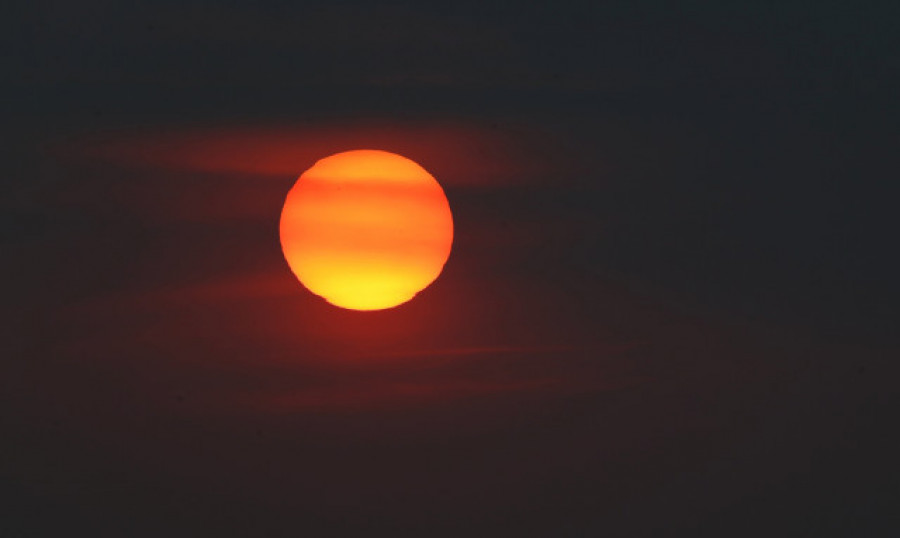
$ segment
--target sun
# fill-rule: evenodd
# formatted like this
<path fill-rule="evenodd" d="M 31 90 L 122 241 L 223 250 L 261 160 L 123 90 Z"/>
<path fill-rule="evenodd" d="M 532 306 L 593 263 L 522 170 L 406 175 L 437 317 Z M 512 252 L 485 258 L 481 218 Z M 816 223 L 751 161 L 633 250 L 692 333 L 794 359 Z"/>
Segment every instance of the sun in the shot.
<path fill-rule="evenodd" d="M 290 269 L 307 289 L 334 305 L 352 310 L 378 310 L 394 307 L 410 300 L 439 276 L 449 256 L 453 239 L 453 219 L 447 198 L 435 178 L 414 161 L 391 152 L 364 149 L 338 153 L 320 160 L 301 175 L 286 197 L 280 220 L 280 238 L 283 252 Z"/>

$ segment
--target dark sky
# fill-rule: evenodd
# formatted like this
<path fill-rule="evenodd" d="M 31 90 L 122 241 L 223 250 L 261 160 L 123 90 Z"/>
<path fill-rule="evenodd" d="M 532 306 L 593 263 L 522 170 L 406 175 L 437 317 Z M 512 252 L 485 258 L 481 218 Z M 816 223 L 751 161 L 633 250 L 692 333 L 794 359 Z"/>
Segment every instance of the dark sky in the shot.
<path fill-rule="evenodd" d="M 872 536 L 897 534 L 896 408 L 898 271 L 895 209 L 900 175 L 900 36 L 896 3 L 718 2 L 452 3 L 115 1 L 33 2 L 4 14 L 5 85 L 0 233 L 3 290 L 0 364 L 0 530 L 2 536 L 746 536 L 775 535 Z M 285 194 L 302 171 L 329 153 L 358 148 L 386 149 L 414 158 L 443 184 L 455 216 L 455 246 L 442 276 L 406 306 L 365 314 L 335 309 L 301 288 L 281 256 L 276 226 Z"/>

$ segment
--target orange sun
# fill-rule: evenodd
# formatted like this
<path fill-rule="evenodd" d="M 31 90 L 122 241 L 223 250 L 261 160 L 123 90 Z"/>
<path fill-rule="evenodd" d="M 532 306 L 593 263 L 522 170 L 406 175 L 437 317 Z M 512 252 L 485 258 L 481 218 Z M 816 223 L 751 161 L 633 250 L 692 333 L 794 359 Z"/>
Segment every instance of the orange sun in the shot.
<path fill-rule="evenodd" d="M 393 307 L 408 301 L 437 278 L 449 256 L 453 237 L 453 220 L 447 199 L 436 179 L 414 161 L 392 153 L 376 150 L 355 150 L 335 154 L 320 160 L 301 175 L 287 196 L 280 220 L 280 237 L 284 255 L 292 271 L 304 286 L 333 305 L 354 310 L 377 310 Z"/>

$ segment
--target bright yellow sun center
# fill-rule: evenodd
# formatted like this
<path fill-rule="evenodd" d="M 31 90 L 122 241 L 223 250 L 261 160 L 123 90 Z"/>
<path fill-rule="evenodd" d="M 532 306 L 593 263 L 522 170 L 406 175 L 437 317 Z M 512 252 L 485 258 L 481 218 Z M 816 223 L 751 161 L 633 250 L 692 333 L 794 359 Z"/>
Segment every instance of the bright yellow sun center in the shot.
<path fill-rule="evenodd" d="M 320 160 L 301 175 L 287 196 L 281 216 L 280 233 L 282 248 L 290 268 L 305 287 L 334 305 L 355 310 L 375 310 L 389 308 L 408 301 L 437 278 L 449 256 L 453 237 L 452 217 L 446 196 L 434 177 L 412 160 L 389 152 L 374 150 L 356 150 L 336 154 Z"/>

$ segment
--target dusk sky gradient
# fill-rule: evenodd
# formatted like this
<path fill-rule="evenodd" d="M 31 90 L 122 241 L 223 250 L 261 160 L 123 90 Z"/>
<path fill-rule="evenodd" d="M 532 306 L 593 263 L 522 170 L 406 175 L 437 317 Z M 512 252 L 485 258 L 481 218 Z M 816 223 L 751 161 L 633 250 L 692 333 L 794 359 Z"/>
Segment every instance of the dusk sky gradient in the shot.
<path fill-rule="evenodd" d="M 898 258 L 896 254 L 900 48 L 896 3 L 707 2 L 449 3 L 110 1 L 42 1 L 9 9 L 3 137 L 0 392 L 0 532 L 1 536 L 892 536 L 900 530 L 896 457 Z M 441 276 L 406 305 L 375 313 L 336 309 L 301 287 L 282 256 L 277 225 L 286 194 L 302 172 L 330 153 L 363 148 L 394 152 L 418 162 L 441 183 L 453 212 L 453 250 Z"/>

